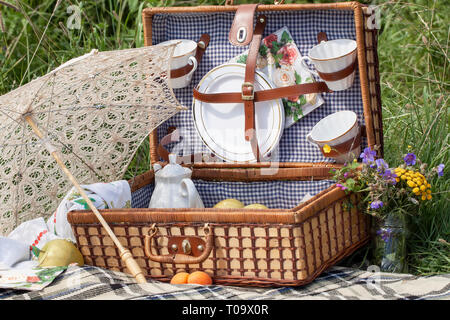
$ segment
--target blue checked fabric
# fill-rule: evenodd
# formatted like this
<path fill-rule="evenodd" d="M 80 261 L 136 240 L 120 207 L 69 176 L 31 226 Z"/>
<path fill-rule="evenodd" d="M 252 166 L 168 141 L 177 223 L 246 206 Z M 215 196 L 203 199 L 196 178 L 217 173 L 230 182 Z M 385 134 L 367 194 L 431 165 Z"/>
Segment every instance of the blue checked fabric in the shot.
<path fill-rule="evenodd" d="M 197 41 L 203 33 L 208 33 L 211 37 L 210 44 L 197 70 L 194 75 L 190 86 L 180 89 L 174 89 L 175 95 L 184 106 L 191 108 L 192 104 L 192 90 L 209 70 L 224 63 L 249 48 L 231 46 L 228 40 L 228 34 L 234 18 L 234 12 L 214 12 L 207 13 L 158 14 L 153 17 L 152 34 L 153 44 L 174 39 L 189 39 Z M 324 158 L 319 149 L 309 144 L 305 138 L 315 124 L 324 117 L 335 112 L 343 110 L 353 110 L 358 116 L 360 124 L 364 124 L 362 99 L 360 87 L 359 72 L 357 71 L 354 83 L 350 89 L 323 95 L 325 103 L 292 126 L 285 130 L 279 145 L 279 162 L 329 162 L 333 160 Z M 309 10 L 305 11 L 292 11 L 264 12 L 268 19 L 264 37 L 285 26 L 289 29 L 302 55 L 307 55 L 310 48 L 317 44 L 317 34 L 322 31 L 326 33 L 330 40 L 343 38 L 356 39 L 353 11 L 341 10 Z M 159 127 L 158 134 L 160 138 L 167 134 L 168 127 L 173 126 L 179 128 L 183 137 L 190 137 L 179 143 L 173 151 L 184 150 L 178 154 L 183 155 L 200 152 L 209 153 L 196 132 L 193 121 L 191 110 L 178 113 Z M 363 138 L 362 149 L 367 145 L 365 138 Z"/>
<path fill-rule="evenodd" d="M 263 204 L 270 208 L 289 209 L 297 206 L 304 197 L 308 193 L 312 196 L 331 186 L 334 182 L 329 180 L 317 181 L 286 181 L 242 182 L 218 182 L 198 180 L 193 180 L 194 183 L 206 208 L 210 208 L 223 199 L 232 198 L 238 199 L 246 205 L 257 203 Z M 148 208 L 149 201 L 154 188 L 154 184 L 150 184 L 136 191 L 132 195 L 132 208 Z"/>

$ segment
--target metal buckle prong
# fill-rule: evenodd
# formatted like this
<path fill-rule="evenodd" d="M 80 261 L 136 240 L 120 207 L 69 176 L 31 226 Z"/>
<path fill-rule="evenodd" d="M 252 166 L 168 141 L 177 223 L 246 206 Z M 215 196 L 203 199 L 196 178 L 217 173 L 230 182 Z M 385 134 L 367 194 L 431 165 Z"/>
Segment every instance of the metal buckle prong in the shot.
<path fill-rule="evenodd" d="M 252 83 L 248 82 L 244 82 L 242 85 L 242 100 L 254 100 L 254 85 Z M 244 88 L 247 87 L 251 88 L 251 95 L 245 95 L 244 92 Z"/>

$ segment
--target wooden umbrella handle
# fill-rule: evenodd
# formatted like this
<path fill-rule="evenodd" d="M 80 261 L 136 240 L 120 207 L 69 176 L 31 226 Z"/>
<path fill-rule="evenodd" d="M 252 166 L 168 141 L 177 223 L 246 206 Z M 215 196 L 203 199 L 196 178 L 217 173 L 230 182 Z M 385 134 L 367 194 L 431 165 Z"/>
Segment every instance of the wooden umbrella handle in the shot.
<path fill-rule="evenodd" d="M 48 144 L 47 149 L 60 167 L 72 183 L 93 212 L 101 224 L 113 241 L 119 250 L 120 257 L 130 272 L 135 278 L 138 283 L 146 283 L 145 277 L 141 269 L 137 263 L 133 258 L 129 250 L 124 248 L 108 224 L 95 206 L 89 198 L 77 180 L 68 169 L 62 161 L 54 148 Z M 30 125 L 33 131 L 40 139 L 44 139 L 44 136 L 30 115 L 26 115 L 24 118 L 26 122 Z"/>

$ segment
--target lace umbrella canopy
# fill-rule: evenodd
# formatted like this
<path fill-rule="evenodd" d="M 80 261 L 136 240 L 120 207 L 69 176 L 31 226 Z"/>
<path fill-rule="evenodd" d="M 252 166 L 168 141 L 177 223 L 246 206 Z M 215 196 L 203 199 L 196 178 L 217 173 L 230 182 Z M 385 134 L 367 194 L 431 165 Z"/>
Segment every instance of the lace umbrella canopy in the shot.
<path fill-rule="evenodd" d="M 67 173 L 60 168 L 65 167 L 82 184 L 120 180 L 139 146 L 152 130 L 179 111 L 185 108 L 180 105 L 169 86 L 170 62 L 175 44 L 163 46 L 155 46 L 133 49 L 103 52 L 93 51 L 87 55 L 71 60 L 48 74 L 0 97 L 0 235 L 6 235 L 22 222 L 39 217 L 47 218 L 55 211 L 60 201 L 75 183 L 67 179 Z M 55 161 L 55 151 L 61 162 Z"/>

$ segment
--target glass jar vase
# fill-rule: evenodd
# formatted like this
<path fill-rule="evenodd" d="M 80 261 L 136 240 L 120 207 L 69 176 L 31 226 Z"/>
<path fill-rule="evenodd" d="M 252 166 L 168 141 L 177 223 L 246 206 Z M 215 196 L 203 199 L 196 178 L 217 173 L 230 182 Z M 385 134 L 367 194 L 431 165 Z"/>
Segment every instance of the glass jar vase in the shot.
<path fill-rule="evenodd" d="M 373 255 L 374 260 L 373 263 L 379 266 L 382 272 L 402 273 L 407 272 L 407 249 L 406 245 L 407 235 L 408 235 L 406 222 L 404 217 L 392 213 L 387 215 L 387 217 L 383 220 L 379 220 L 374 223 L 375 227 Z"/>

